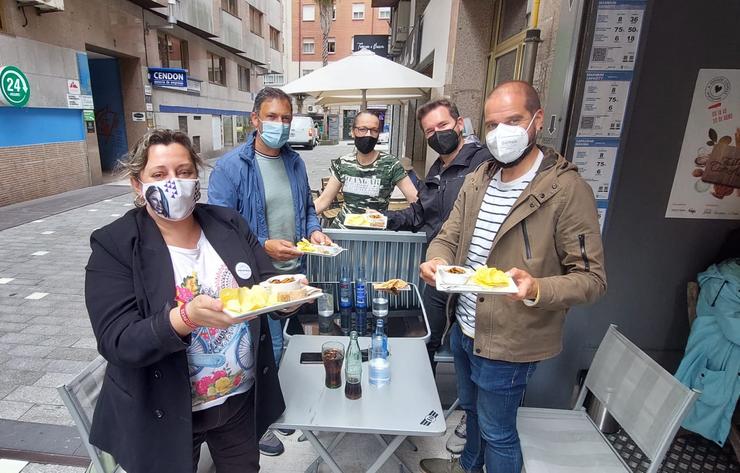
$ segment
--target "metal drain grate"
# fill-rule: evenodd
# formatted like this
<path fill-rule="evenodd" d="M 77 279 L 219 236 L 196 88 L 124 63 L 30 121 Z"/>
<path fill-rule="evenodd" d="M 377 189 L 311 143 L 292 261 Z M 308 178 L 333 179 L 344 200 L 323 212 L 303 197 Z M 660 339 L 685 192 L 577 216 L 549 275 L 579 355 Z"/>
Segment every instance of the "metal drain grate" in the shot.
<path fill-rule="evenodd" d="M 689 433 L 681 433 L 675 438 L 666 456 L 660 473 L 719 473 L 740 472 L 740 466 L 730 446 L 720 447 L 714 443 L 698 435 Z M 620 431 L 615 434 L 606 435 L 608 439 L 634 473 L 645 473 L 650 464 L 649 460 L 626 433 Z"/>

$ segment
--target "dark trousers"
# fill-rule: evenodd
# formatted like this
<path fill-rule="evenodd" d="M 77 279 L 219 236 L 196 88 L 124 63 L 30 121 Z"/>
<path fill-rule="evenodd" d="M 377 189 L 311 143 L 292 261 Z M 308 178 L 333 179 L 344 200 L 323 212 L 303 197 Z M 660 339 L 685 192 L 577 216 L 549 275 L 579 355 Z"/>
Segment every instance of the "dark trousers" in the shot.
<path fill-rule="evenodd" d="M 218 473 L 246 473 L 259 471 L 259 459 L 258 440 L 255 429 L 254 394 L 254 387 L 247 392 L 228 398 L 223 404 L 200 411 L 192 412 L 193 428 L 193 473 L 197 472 L 197 468 L 202 443 L 206 441 Z"/>
<path fill-rule="evenodd" d="M 424 289 L 422 297 L 423 302 L 426 312 L 431 332 L 429 341 L 427 343 L 427 349 L 432 367 L 433 371 L 437 368 L 434 360 L 434 353 L 439 348 L 444 330 L 446 325 L 446 306 L 449 294 L 441 292 L 432 287 L 427 285 Z"/>

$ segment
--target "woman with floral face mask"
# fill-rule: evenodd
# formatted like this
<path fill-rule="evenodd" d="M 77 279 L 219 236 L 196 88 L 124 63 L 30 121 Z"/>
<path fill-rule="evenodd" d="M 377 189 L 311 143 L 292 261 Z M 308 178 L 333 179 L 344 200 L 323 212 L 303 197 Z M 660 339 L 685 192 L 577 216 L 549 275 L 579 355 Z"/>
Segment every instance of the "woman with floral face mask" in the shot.
<path fill-rule="evenodd" d="M 182 473 L 197 470 L 201 443 L 207 442 L 218 473 L 259 471 L 258 438 L 284 410 L 267 324 L 258 319 L 237 322 L 224 313 L 218 294 L 222 288 L 254 285 L 276 273 L 271 261 L 238 212 L 226 208 L 196 203 L 201 195 L 197 169 L 203 164 L 185 133 L 157 129 L 140 139 L 123 165 L 135 191 L 137 208 L 91 235 L 92 253 L 86 269 L 86 302 L 99 350 L 109 363 L 91 426 L 90 442 L 110 454 L 128 473 Z"/>
<path fill-rule="evenodd" d="M 375 150 L 380 131 L 380 121 L 377 115 L 367 111 L 362 111 L 355 116 L 352 129 L 355 147 L 354 151 L 332 161 L 330 180 L 321 194 L 314 202 L 317 213 L 323 212 L 333 202 L 340 190 L 343 192 L 344 204 L 331 225 L 335 228 L 344 228 L 343 224 L 346 214 L 364 213 L 369 210 L 380 212 L 387 210 L 392 192 L 397 185 L 409 203 L 417 201 L 417 190 L 398 159 L 387 152 Z"/>

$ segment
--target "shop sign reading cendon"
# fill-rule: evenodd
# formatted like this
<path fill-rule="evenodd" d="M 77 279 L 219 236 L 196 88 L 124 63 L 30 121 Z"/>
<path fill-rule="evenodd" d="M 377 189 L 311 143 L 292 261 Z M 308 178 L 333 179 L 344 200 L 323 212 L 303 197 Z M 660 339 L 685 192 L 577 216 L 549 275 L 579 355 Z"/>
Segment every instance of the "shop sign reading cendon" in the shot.
<path fill-rule="evenodd" d="M 740 154 L 737 149 L 740 144 L 740 69 L 701 69 L 698 74 L 675 176 L 666 214 L 667 218 L 724 219 L 740 219 Z"/>

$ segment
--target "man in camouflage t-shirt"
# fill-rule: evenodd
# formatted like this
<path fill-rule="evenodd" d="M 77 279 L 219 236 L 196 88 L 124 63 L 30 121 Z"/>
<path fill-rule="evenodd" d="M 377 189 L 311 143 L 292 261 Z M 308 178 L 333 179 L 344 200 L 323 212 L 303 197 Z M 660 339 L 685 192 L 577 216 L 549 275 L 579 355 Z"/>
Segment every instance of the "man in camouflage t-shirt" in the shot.
<path fill-rule="evenodd" d="M 380 131 L 380 122 L 377 116 L 370 112 L 362 111 L 355 117 L 352 131 L 356 148 L 350 153 L 333 160 L 330 167 L 331 177 L 325 189 L 315 203 L 317 213 L 327 209 L 340 190 L 343 192 L 344 204 L 331 225 L 335 228 L 345 228 L 343 223 L 347 214 L 365 213 L 367 208 L 381 212 L 387 210 L 391 194 L 397 185 L 410 204 L 417 200 L 416 189 L 398 159 L 390 153 L 374 150 Z"/>
<path fill-rule="evenodd" d="M 344 201 L 342 208 L 332 224 L 333 228 L 345 228 L 342 224 L 347 213 L 364 213 L 368 208 L 382 212 L 388 209 L 390 197 L 397 183 L 408 176 L 396 157 L 384 151 L 379 151 L 379 156 L 374 162 L 366 166 L 358 164 L 356 151 L 333 160 L 330 169 L 331 175 L 341 182 Z"/>

